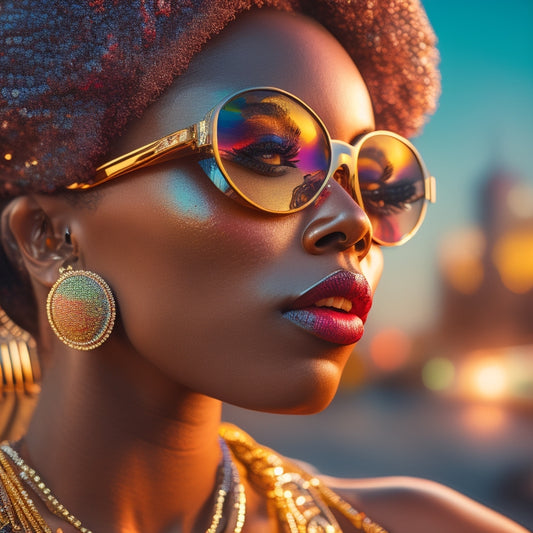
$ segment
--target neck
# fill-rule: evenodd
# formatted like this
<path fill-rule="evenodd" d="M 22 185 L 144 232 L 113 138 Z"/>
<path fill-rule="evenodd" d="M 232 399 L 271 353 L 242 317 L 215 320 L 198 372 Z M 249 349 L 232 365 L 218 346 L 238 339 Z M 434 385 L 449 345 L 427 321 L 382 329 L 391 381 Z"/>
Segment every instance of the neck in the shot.
<path fill-rule="evenodd" d="M 21 450 L 24 457 L 39 473 L 60 502 L 93 531 L 154 533 L 168 530 L 187 531 L 206 531 L 210 522 L 218 466 L 221 456 L 217 433 L 220 417 L 220 402 L 171 383 L 162 373 L 134 353 L 115 349 L 110 353 L 111 343 L 105 352 L 73 353 L 66 351 L 59 364 L 51 367 L 47 372 L 39 404 Z"/>

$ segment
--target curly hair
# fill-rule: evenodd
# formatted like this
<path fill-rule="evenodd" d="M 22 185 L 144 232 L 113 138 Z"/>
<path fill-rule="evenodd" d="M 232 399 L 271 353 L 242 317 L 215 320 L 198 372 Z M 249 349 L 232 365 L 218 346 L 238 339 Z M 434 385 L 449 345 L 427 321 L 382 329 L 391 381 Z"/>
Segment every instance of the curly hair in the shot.
<path fill-rule="evenodd" d="M 378 128 L 392 130 L 409 137 L 423 125 L 427 114 L 433 112 L 440 87 L 435 35 L 418 0 L 242 0 L 231 2 L 220 0 L 133 0 L 123 1 L 85 0 L 50 2 L 35 0 L 13 0 L 4 2 L 0 8 L 0 169 L 0 196 L 9 196 L 29 191 L 51 192 L 76 181 L 88 181 L 108 151 L 110 143 L 123 130 L 129 119 L 140 115 L 188 66 L 191 60 L 212 36 L 218 33 L 241 13 L 257 6 L 302 12 L 323 24 L 349 52 L 361 73 L 370 92 Z"/>

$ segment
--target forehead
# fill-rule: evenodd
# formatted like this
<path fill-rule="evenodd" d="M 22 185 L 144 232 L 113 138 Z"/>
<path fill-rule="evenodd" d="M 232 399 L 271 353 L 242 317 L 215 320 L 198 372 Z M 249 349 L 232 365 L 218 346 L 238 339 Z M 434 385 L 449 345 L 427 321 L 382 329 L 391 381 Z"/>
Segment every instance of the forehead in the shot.
<path fill-rule="evenodd" d="M 223 30 L 220 35 L 211 40 L 201 52 L 194 57 L 187 72 L 178 78 L 160 99 L 147 110 L 141 119 L 131 125 L 121 142 L 121 150 L 131 149 L 201 120 L 206 112 L 230 94 L 252 87 L 274 86 L 294 94 L 314 109 L 323 121 L 333 137 L 348 141 L 362 131 L 373 128 L 373 114 L 367 89 L 355 64 L 337 40 L 316 22 L 302 15 L 268 10 L 256 10 L 242 16 Z"/>

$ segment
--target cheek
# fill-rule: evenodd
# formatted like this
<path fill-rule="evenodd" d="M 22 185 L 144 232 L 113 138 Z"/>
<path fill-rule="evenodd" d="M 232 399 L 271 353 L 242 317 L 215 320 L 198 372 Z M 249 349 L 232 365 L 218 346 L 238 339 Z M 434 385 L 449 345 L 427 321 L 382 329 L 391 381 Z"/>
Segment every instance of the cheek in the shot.
<path fill-rule="evenodd" d="M 195 176 L 192 168 L 190 168 L 188 173 L 180 172 L 174 169 L 169 169 L 170 179 L 164 179 L 160 193 L 155 200 L 161 207 L 164 214 L 171 218 L 179 217 L 180 219 L 187 220 L 194 224 L 208 224 L 213 217 L 214 206 L 208 200 L 206 193 L 202 189 L 198 180 L 207 179 L 205 176 Z"/>
<path fill-rule="evenodd" d="M 383 270 L 384 262 L 382 250 L 378 245 L 372 244 L 370 251 L 361 263 L 362 272 L 369 282 L 372 288 L 372 292 L 375 293 Z"/>
<path fill-rule="evenodd" d="M 271 257 L 278 257 L 294 240 L 294 229 L 291 224 L 285 224 L 283 219 L 241 205 L 226 197 L 211 184 L 201 170 L 194 168 L 176 178 L 167 180 L 164 189 L 155 201 L 160 207 L 157 231 L 160 236 L 164 236 L 163 245 L 156 243 L 153 252 L 173 272 L 179 271 L 182 277 L 175 281 L 199 292 L 231 286 L 243 285 L 247 279 L 256 276 L 258 271 Z M 202 284 L 198 285 L 197 280 L 201 280 Z"/>
<path fill-rule="evenodd" d="M 185 267 L 198 268 L 202 271 L 206 270 L 212 274 L 223 269 L 230 279 L 237 278 L 242 281 L 243 275 L 253 275 L 261 265 L 272 263 L 299 242 L 299 233 L 300 229 L 296 220 L 288 216 L 277 216 L 242 205 L 221 193 L 209 180 L 198 165 L 192 165 L 177 172 L 169 179 L 165 180 L 165 185 L 155 202 L 159 205 L 162 220 L 167 220 L 169 229 L 168 240 L 173 243 L 178 253 L 177 262 Z"/>
<path fill-rule="evenodd" d="M 121 318 L 129 338 L 145 352 L 155 340 L 162 347 L 168 339 L 164 352 L 177 342 L 188 342 L 191 337 L 201 337 L 202 345 L 209 346 L 208 337 L 222 334 L 235 327 L 236 318 L 264 297 L 266 280 L 283 255 L 294 248 L 298 232 L 294 219 L 272 216 L 240 205 L 222 195 L 195 166 L 177 172 L 161 169 L 150 173 L 149 178 L 124 181 L 122 189 L 110 189 L 93 222 L 93 253 L 88 254 L 88 259 L 96 258 L 92 266 L 108 280 L 117 296 Z"/>

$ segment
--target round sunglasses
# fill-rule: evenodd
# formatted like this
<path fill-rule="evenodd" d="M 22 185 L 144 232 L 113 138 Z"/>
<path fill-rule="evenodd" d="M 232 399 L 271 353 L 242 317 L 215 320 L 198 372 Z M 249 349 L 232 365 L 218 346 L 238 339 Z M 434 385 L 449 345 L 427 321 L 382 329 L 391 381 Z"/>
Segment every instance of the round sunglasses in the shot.
<path fill-rule="evenodd" d="M 87 189 L 143 167 L 182 157 L 196 155 L 202 168 L 216 187 L 229 197 L 263 211 L 279 214 L 293 213 L 310 205 L 318 198 L 330 179 L 336 179 L 364 210 L 371 222 L 374 242 L 387 246 L 400 245 L 412 237 L 423 222 L 428 202 L 435 202 L 435 180 L 428 172 L 417 150 L 407 139 L 388 131 L 374 131 L 360 135 L 352 145 L 332 138 L 317 114 L 297 97 L 277 88 L 255 88 L 241 91 L 225 99 L 207 113 L 203 120 L 104 164 L 97 169 L 95 178 L 90 182 L 80 182 L 70 185 L 68 189 Z"/>

